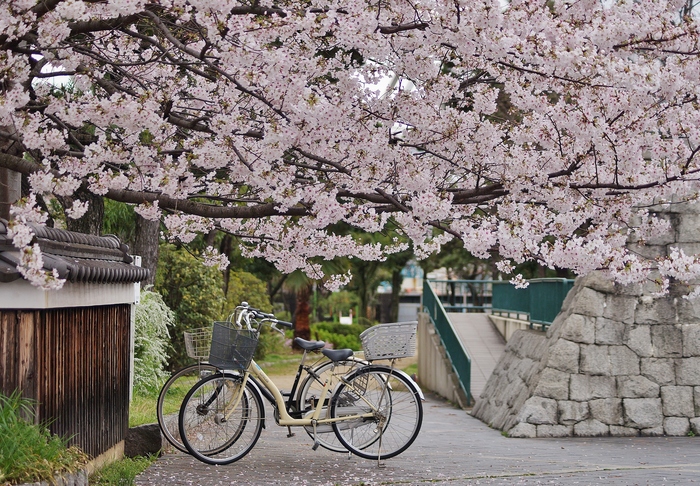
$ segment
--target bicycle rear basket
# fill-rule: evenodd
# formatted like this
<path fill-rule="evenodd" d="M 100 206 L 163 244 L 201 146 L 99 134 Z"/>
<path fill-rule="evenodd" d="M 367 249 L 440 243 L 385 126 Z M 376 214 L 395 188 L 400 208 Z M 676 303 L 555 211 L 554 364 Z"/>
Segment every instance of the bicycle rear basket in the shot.
<path fill-rule="evenodd" d="M 409 322 L 378 324 L 367 329 L 360 334 L 365 359 L 370 360 L 391 359 L 411 356 L 415 355 L 417 323 L 416 321 Z"/>
<path fill-rule="evenodd" d="M 221 369 L 230 370 L 246 370 L 252 359 L 257 346 L 259 333 L 254 330 L 244 330 L 236 328 L 231 322 L 217 322 L 214 322 L 210 352 L 209 355 L 209 363 Z"/>
<path fill-rule="evenodd" d="M 212 336 L 212 327 L 207 327 L 205 328 L 201 328 L 189 330 L 184 332 L 184 338 L 187 355 L 191 358 L 199 360 L 208 359 Z"/>

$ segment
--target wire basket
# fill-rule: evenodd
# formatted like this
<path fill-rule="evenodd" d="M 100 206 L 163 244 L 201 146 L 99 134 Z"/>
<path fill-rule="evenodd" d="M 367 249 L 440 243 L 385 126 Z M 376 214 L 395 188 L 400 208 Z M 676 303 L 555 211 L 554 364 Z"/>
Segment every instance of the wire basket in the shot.
<path fill-rule="evenodd" d="M 230 370 L 243 370 L 247 369 L 253 357 L 257 346 L 259 333 L 254 330 L 244 330 L 236 328 L 231 322 L 217 322 L 214 322 L 210 351 L 208 359 L 209 363 L 221 369 Z"/>
<path fill-rule="evenodd" d="M 417 321 L 410 322 L 379 324 L 371 327 L 361 333 L 360 336 L 364 352 L 364 356 L 366 360 L 391 359 L 414 356 L 416 348 L 416 343 Z"/>
<path fill-rule="evenodd" d="M 205 328 L 200 328 L 187 331 L 184 332 L 184 337 L 186 352 L 189 357 L 198 360 L 208 359 L 212 336 L 212 327 L 207 327 Z"/>

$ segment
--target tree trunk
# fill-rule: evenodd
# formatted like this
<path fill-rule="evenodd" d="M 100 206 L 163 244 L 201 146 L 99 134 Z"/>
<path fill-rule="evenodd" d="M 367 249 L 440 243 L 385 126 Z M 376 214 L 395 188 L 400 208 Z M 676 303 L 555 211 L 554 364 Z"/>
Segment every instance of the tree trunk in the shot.
<path fill-rule="evenodd" d="M 400 298 L 401 286 L 403 279 L 403 277 L 401 273 L 401 269 L 397 269 L 392 272 L 392 281 L 391 279 L 392 288 L 390 308 L 390 322 L 398 322 L 399 310 Z"/>
<path fill-rule="evenodd" d="M 303 339 L 310 340 L 311 336 L 310 331 L 310 313 L 311 309 L 310 305 L 311 285 L 306 285 L 297 291 L 297 297 L 295 321 L 294 333 L 294 337 L 299 337 Z M 299 349 L 295 346 L 296 349 Z"/>
<path fill-rule="evenodd" d="M 150 221 L 136 214 L 136 223 L 133 253 L 142 257 L 141 266 L 150 270 L 148 280 L 142 282 L 142 286 L 155 284 L 155 277 L 159 252 L 159 240 L 160 220 Z"/>
<path fill-rule="evenodd" d="M 87 234 L 100 236 L 102 232 L 103 221 L 104 217 L 104 202 L 102 197 L 94 194 L 84 189 L 80 189 L 72 196 L 58 198 L 64 207 L 71 207 L 75 200 L 87 201 L 89 206 L 87 211 L 80 219 L 74 219 L 66 217 L 66 228 L 71 231 Z"/>

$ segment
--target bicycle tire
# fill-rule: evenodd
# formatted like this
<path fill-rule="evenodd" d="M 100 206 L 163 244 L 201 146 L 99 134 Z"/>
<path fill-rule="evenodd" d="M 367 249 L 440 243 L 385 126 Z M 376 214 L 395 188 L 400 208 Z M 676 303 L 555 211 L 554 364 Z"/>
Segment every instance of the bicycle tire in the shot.
<path fill-rule="evenodd" d="M 304 379 L 300 385 L 297 402 L 297 409 L 301 411 L 304 416 L 310 416 L 315 411 L 315 403 L 320 397 L 324 381 L 330 377 L 331 372 L 338 376 L 343 376 L 353 371 L 355 367 L 367 365 L 367 361 L 352 358 L 339 362 L 325 361 L 311 370 Z M 316 436 L 320 445 L 326 449 L 336 452 L 347 452 L 347 450 L 338 440 L 331 424 L 317 425 Z M 320 418 L 330 418 L 329 406 L 325 406 Z M 313 426 L 305 426 L 304 429 L 310 437 L 314 439 Z M 326 401 L 330 402 L 333 392 L 332 388 L 327 395 Z"/>
<path fill-rule="evenodd" d="M 261 434 L 264 423 L 264 406 L 259 392 L 255 386 L 238 374 L 224 372 L 207 377 L 201 380 L 189 391 L 182 404 L 179 416 L 179 431 L 183 443 L 190 454 L 202 462 L 214 465 L 223 465 L 232 463 L 244 457 L 255 445 Z"/>
<path fill-rule="evenodd" d="M 216 367 L 207 363 L 200 363 L 184 367 L 172 374 L 161 388 L 156 404 L 158 424 L 163 435 L 170 444 L 178 450 L 186 453 L 188 452 L 180 438 L 178 421 L 179 412 L 184 396 L 198 381 L 207 376 L 219 372 Z"/>
<path fill-rule="evenodd" d="M 338 387 L 331 401 L 331 418 L 338 419 L 346 416 L 373 413 L 372 419 L 350 419 L 333 422 L 333 428 L 339 441 L 347 450 L 360 457 L 373 460 L 392 458 L 406 450 L 414 442 L 422 426 L 423 412 L 420 394 L 415 384 L 403 374 L 389 367 L 381 365 L 370 365 L 359 369 L 344 380 Z"/>

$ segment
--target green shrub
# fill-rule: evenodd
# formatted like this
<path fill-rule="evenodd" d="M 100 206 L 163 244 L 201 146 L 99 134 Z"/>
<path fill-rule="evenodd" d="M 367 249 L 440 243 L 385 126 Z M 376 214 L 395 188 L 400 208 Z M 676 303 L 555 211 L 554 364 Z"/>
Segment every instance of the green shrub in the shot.
<path fill-rule="evenodd" d="M 225 299 L 223 293 L 223 276 L 217 268 L 204 266 L 203 263 L 185 249 L 178 249 L 171 245 L 161 245 L 155 290 L 162 295 L 164 303 L 176 314 L 175 325 L 171 331 L 168 368 L 172 371 L 192 362 L 186 355 L 183 332 L 187 330 L 210 327 L 214 321 L 223 321 L 222 315 L 225 311 Z"/>
<path fill-rule="evenodd" d="M 272 308 L 266 286 L 264 282 L 251 273 L 239 270 L 231 270 L 229 274 L 228 290 L 226 298 L 226 310 L 228 314 L 232 313 L 234 308 L 242 302 L 247 302 L 250 306 L 261 310 L 265 312 L 270 312 Z"/>
<path fill-rule="evenodd" d="M 333 345 L 334 349 L 339 349 L 348 348 L 357 351 L 362 348 L 359 336 L 363 331 L 369 327 L 364 325 L 358 324 L 346 325 L 330 322 L 322 322 L 311 325 L 312 339 L 322 340 Z"/>
<path fill-rule="evenodd" d="M 174 326 L 175 315 L 167 306 L 159 294 L 148 289 L 141 290 L 140 301 L 135 307 L 135 337 L 134 360 L 134 392 L 142 394 L 148 394 L 157 393 L 161 385 L 168 375 L 164 368 L 167 364 L 168 359 L 167 350 L 170 340 L 168 328 Z"/>
<path fill-rule="evenodd" d="M 67 441 L 51 433 L 46 424 L 34 424 L 35 414 L 32 401 L 24 398 L 17 391 L 8 396 L 0 394 L 0 454 L 0 484 L 18 484 L 45 481 L 51 482 L 56 474 L 75 472 L 81 469 L 87 462 L 87 456 L 76 447 L 67 447 Z"/>
<path fill-rule="evenodd" d="M 135 477 L 146 469 L 156 460 L 156 456 L 150 456 L 146 457 L 126 458 L 110 464 L 94 473 L 89 479 L 91 485 L 102 486 L 128 486 L 134 484 Z"/>

